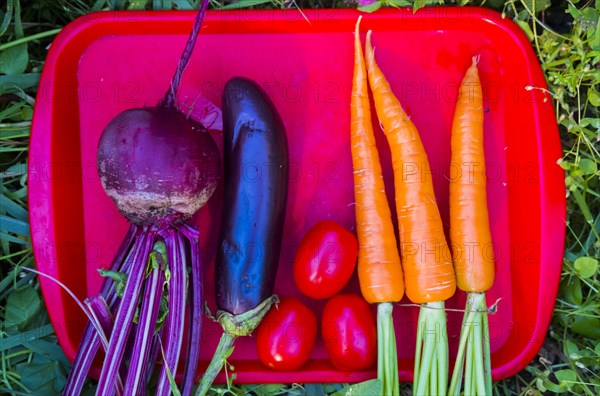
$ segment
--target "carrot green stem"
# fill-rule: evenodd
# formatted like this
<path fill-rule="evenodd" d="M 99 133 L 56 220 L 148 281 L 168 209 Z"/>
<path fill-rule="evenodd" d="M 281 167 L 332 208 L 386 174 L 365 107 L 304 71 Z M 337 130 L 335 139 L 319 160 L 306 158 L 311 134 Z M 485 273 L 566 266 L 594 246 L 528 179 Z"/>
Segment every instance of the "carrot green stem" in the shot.
<path fill-rule="evenodd" d="M 473 376 L 472 365 L 473 361 L 472 356 L 473 345 L 472 340 L 472 331 L 468 333 L 467 352 L 465 360 L 465 374 L 464 391 L 465 395 L 473 395 Z"/>
<path fill-rule="evenodd" d="M 420 309 L 419 314 L 417 328 L 417 335 L 415 353 L 415 358 L 414 367 L 413 374 L 414 372 L 413 379 L 413 384 L 418 384 L 420 376 L 419 370 L 421 366 L 421 356 L 423 339 L 423 335 L 425 316 L 425 311 L 422 309 Z"/>
<path fill-rule="evenodd" d="M 379 303 L 377 311 L 378 355 L 378 377 L 382 383 L 382 393 L 388 395 L 399 395 L 399 383 L 396 344 L 395 333 L 392 314 L 394 306 L 390 303 Z"/>
<path fill-rule="evenodd" d="M 486 395 L 492 395 L 492 382 L 491 361 L 490 344 L 489 327 L 487 309 L 487 305 L 486 300 L 484 295 L 480 306 L 484 312 L 482 315 L 483 319 L 483 338 L 484 360 L 485 384 Z"/>
<path fill-rule="evenodd" d="M 430 386 L 431 390 L 430 394 L 439 394 L 437 386 L 438 386 L 438 374 L 437 365 L 433 363 L 430 373 Z M 437 359 L 437 347 L 434 351 L 434 355 L 433 357 L 436 361 Z"/>
<path fill-rule="evenodd" d="M 415 362 L 415 374 L 414 387 L 413 391 L 415 395 L 431 394 L 434 395 L 446 395 L 447 387 L 448 365 L 448 354 L 446 324 L 446 318 L 444 308 L 444 301 L 422 304 L 419 316 Z"/>
<path fill-rule="evenodd" d="M 418 381 L 414 383 L 415 388 L 413 393 L 417 395 L 422 394 L 427 394 L 428 392 L 426 388 L 428 383 L 432 357 L 434 351 L 433 344 L 436 340 L 431 340 L 432 333 L 431 335 L 429 316 L 429 310 L 424 306 L 421 307 L 422 321 L 418 330 L 421 334 L 422 349 L 421 353 L 420 366 L 415 367 L 415 373 L 418 373 Z"/>
<path fill-rule="evenodd" d="M 482 334 L 483 330 L 483 324 L 482 313 L 478 312 L 476 315 L 476 319 L 475 324 L 473 335 L 474 357 L 475 360 L 474 365 L 476 385 L 476 390 L 478 395 L 485 395 L 485 381 L 484 376 L 483 353 L 483 348 L 482 344 L 483 340 Z"/>
<path fill-rule="evenodd" d="M 438 371 L 438 381 L 433 383 L 437 383 L 438 387 L 437 394 L 441 395 L 445 395 L 447 391 L 448 381 L 448 353 L 447 332 L 445 320 L 445 315 L 441 318 L 444 322 L 439 325 L 440 334 L 439 341 L 436 346 L 437 367 Z M 443 310 L 443 302 L 442 304 L 442 312 Z"/>
<path fill-rule="evenodd" d="M 449 395 L 456 396 L 460 394 L 462 377 L 464 373 L 464 393 L 471 395 L 488 395 L 492 393 L 491 369 L 489 339 L 489 329 L 487 317 L 485 293 L 473 293 L 467 293 L 467 300 L 459 344 L 459 348 L 450 384 Z"/>
<path fill-rule="evenodd" d="M 380 362 L 384 360 L 383 356 L 384 356 L 385 352 L 385 346 L 383 341 L 384 339 L 383 332 L 383 328 L 380 323 L 379 317 L 379 313 L 380 309 L 378 304 L 378 309 L 377 332 L 377 345 L 378 351 L 377 355 L 378 359 L 377 370 L 377 378 L 381 380 L 382 384 L 382 390 L 385 389 L 383 386 L 385 375 L 384 369 L 384 365 Z"/>
<path fill-rule="evenodd" d="M 461 334 L 459 343 L 459 347 L 450 384 L 449 395 L 454 396 L 459 396 L 461 385 L 465 362 L 465 355 L 468 343 L 471 333 L 474 314 L 473 310 L 468 310 L 468 304 L 464 315 L 461 330 Z"/>

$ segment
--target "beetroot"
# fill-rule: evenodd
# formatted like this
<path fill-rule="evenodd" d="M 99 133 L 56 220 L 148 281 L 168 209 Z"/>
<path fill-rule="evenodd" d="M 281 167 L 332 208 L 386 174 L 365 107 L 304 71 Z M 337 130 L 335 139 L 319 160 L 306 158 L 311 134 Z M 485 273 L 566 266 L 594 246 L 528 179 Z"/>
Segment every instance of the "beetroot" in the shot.
<path fill-rule="evenodd" d="M 189 119 L 176 109 L 176 94 L 182 74 L 189 60 L 209 1 L 203 0 L 191 33 L 171 83 L 164 97 L 156 106 L 126 110 L 119 114 L 105 127 L 98 146 L 97 163 L 102 186 L 121 212 L 132 224 L 111 266 L 112 275 L 105 278 L 99 297 L 88 307 L 92 321 L 87 326 L 64 391 L 68 395 L 80 394 L 86 376 L 100 345 L 106 351 L 96 395 L 145 394 L 153 370 L 157 363 L 161 365 L 154 394 L 163 395 L 171 393 L 168 373 L 175 374 L 179 361 L 187 322 L 188 346 L 182 385 L 182 395 L 190 394 L 195 377 L 199 355 L 202 318 L 202 271 L 198 232 L 185 222 L 208 201 L 219 183 L 220 162 L 216 144 L 203 126 Z M 116 272 L 126 274 L 125 287 L 117 287 L 115 282 L 122 278 Z M 166 311 L 160 312 L 161 299 L 166 298 L 168 302 Z M 189 298 L 189 317 L 186 322 L 186 302 Z M 161 315 L 165 320 L 158 324 Z"/>
<path fill-rule="evenodd" d="M 170 107 L 154 107 L 127 110 L 119 114 L 108 124 L 103 133 L 98 148 L 98 168 L 101 182 L 107 195 L 114 201 L 122 214 L 135 224 L 155 224 L 165 220 L 172 222 L 184 221 L 191 216 L 207 202 L 217 186 L 219 171 L 219 159 L 216 144 L 204 128 Z"/>

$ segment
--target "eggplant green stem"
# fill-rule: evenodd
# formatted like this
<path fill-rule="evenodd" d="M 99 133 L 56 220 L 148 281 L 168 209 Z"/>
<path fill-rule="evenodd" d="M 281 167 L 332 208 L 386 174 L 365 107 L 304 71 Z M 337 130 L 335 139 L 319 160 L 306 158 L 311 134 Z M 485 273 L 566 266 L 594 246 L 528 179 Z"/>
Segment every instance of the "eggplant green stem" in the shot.
<path fill-rule="evenodd" d="M 418 395 L 446 395 L 448 378 L 448 350 L 446 324 L 446 318 L 444 308 L 444 301 L 422 304 L 419 315 L 417 333 L 413 388 L 413 394 Z"/>
<path fill-rule="evenodd" d="M 485 293 L 478 293 L 472 292 L 467 294 L 467 299 L 461 332 L 458 352 L 449 389 L 449 395 L 454 396 L 460 395 L 462 378 L 464 374 L 464 394 L 475 395 L 492 395 L 491 363 L 490 358 L 489 331 Z"/>
<path fill-rule="evenodd" d="M 382 385 L 382 394 L 395 396 L 399 394 L 399 384 L 396 340 L 392 314 L 394 306 L 390 303 L 379 303 L 377 309 L 378 357 L 378 377 L 381 381 Z"/>
<path fill-rule="evenodd" d="M 253 309 L 242 314 L 236 315 L 223 311 L 217 311 L 215 320 L 220 323 L 224 331 L 213 357 L 202 378 L 199 386 L 195 394 L 197 396 L 202 396 L 206 395 L 216 377 L 223 367 L 227 358 L 231 353 L 235 339 L 240 336 L 248 336 L 254 331 L 271 308 L 273 304 L 277 304 L 279 301 L 278 296 L 274 295 L 266 299 Z"/>

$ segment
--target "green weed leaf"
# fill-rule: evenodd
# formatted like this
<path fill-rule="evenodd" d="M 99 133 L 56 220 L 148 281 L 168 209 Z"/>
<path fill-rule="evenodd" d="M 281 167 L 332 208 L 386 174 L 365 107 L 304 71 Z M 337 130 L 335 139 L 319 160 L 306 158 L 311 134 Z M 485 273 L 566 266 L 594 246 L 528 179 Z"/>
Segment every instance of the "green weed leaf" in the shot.
<path fill-rule="evenodd" d="M 598 107 L 600 106 L 600 96 L 598 92 L 593 88 L 590 87 L 587 92 L 587 96 L 589 101 L 593 106 Z"/>
<path fill-rule="evenodd" d="M 575 270 L 580 277 L 584 279 L 590 278 L 597 272 L 598 268 L 598 260 L 590 257 L 580 257 L 574 262 L 574 266 Z"/>
<path fill-rule="evenodd" d="M 21 44 L 9 48 L 1 52 L 0 53 L 0 74 L 6 74 L 10 75 L 23 73 L 26 69 L 28 64 L 29 58 L 28 53 L 27 44 Z"/>
<path fill-rule="evenodd" d="M 41 304 L 38 294 L 31 286 L 27 285 L 15 291 L 8 296 L 5 317 L 5 321 L 7 326 L 15 325 L 21 328 L 25 327 L 28 323 L 39 311 Z"/>
<path fill-rule="evenodd" d="M 381 1 L 376 1 L 369 4 L 359 6 L 358 9 L 359 10 L 363 12 L 370 13 L 374 12 L 380 9 L 382 5 Z"/>
<path fill-rule="evenodd" d="M 578 379 L 577 374 L 574 370 L 569 369 L 560 370 L 555 372 L 554 374 L 559 381 L 559 386 L 564 387 L 570 390 L 576 383 Z"/>
<path fill-rule="evenodd" d="M 281 390 L 286 386 L 283 384 L 262 384 L 252 388 L 252 392 L 258 396 L 269 396 L 281 394 Z M 308 391 L 307 394 L 309 394 Z"/>
<path fill-rule="evenodd" d="M 579 164 L 579 166 L 582 171 L 584 175 L 592 175 L 596 173 L 597 171 L 597 163 L 592 160 L 585 158 L 587 159 L 582 159 Z"/>
<path fill-rule="evenodd" d="M 415 0 L 413 4 L 413 13 L 415 13 L 420 9 L 426 6 L 427 5 L 431 5 L 436 3 L 436 1 L 434 0 Z"/>
<path fill-rule="evenodd" d="M 567 12 L 575 19 L 581 18 L 582 14 L 581 11 L 572 4 L 569 4 L 567 8 Z"/>
<path fill-rule="evenodd" d="M 395 7 L 407 7 L 411 5 L 411 3 L 407 0 L 385 0 L 385 3 L 388 5 Z"/>
<path fill-rule="evenodd" d="M 565 342 L 564 346 L 565 354 L 569 357 L 575 356 L 579 353 L 579 349 L 576 344 L 572 341 L 568 339 Z"/>
<path fill-rule="evenodd" d="M 524 32 L 530 41 L 533 41 L 534 39 L 534 35 L 530 27 L 528 22 L 521 20 L 517 20 L 516 22 L 521 28 Z"/>
<path fill-rule="evenodd" d="M 574 370 L 569 369 L 565 369 L 563 370 L 559 370 L 554 373 L 557 379 L 562 382 L 564 381 L 571 382 L 577 381 L 577 375 Z"/>
<path fill-rule="evenodd" d="M 570 326 L 571 330 L 576 333 L 596 340 L 600 340 L 600 319 L 595 317 L 587 316 L 583 316 L 581 315 L 576 317 L 572 324 Z"/>
<path fill-rule="evenodd" d="M 592 29 L 595 29 L 598 23 L 599 15 L 598 11 L 591 7 L 587 7 L 582 9 L 579 14 L 576 20 L 584 31 L 588 31 Z"/>
<path fill-rule="evenodd" d="M 593 50 L 598 51 L 600 50 L 600 19 L 599 17 L 595 30 L 594 34 L 590 43 L 590 46 Z"/>
<path fill-rule="evenodd" d="M 324 392 L 323 384 L 313 384 L 309 383 L 304 386 L 304 389 L 307 395 L 318 396 L 325 396 L 327 395 L 325 391 Z"/>
<path fill-rule="evenodd" d="M 524 0 L 524 4 L 526 5 L 527 9 L 535 13 L 536 14 L 544 10 L 550 6 L 551 2 L 551 0 Z"/>
<path fill-rule="evenodd" d="M 581 282 L 578 277 L 572 277 L 563 287 L 565 299 L 571 304 L 578 306 L 582 304 L 583 300 Z"/>
<path fill-rule="evenodd" d="M 348 386 L 339 391 L 335 392 L 332 396 L 377 396 L 381 394 L 381 379 L 374 379 Z"/>
<path fill-rule="evenodd" d="M 40 358 L 36 357 L 30 364 L 24 365 L 20 371 L 23 384 L 33 395 L 45 395 L 50 396 L 55 395 L 59 395 L 63 388 L 66 380 L 66 374 L 60 364 L 44 358 Z"/>
<path fill-rule="evenodd" d="M 272 1 L 270 0 L 241 0 L 236 2 L 235 2 L 219 8 L 219 9 L 223 10 L 232 9 L 238 9 L 259 5 L 269 3 Z"/>

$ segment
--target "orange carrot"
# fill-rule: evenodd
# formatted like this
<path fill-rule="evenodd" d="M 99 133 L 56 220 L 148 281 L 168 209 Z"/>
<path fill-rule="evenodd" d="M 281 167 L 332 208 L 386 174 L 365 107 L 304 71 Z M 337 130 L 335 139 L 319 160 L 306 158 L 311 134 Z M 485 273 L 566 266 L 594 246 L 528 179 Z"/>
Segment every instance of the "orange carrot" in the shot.
<path fill-rule="evenodd" d="M 354 189 L 356 209 L 357 236 L 359 243 L 358 272 L 362 295 L 369 303 L 396 302 L 400 301 L 404 293 L 402 269 L 393 226 L 391 213 L 386 196 L 383 177 L 372 125 L 366 72 L 362 49 L 358 31 L 360 19 L 356 24 L 355 39 L 355 53 L 354 76 L 351 100 L 351 145 L 354 174 Z"/>
<path fill-rule="evenodd" d="M 407 296 L 415 303 L 423 303 L 444 301 L 454 295 L 456 286 L 450 251 L 448 247 L 434 193 L 432 181 L 427 175 L 431 175 L 428 159 L 416 128 L 402 108 L 398 100 L 394 95 L 384 75 L 376 63 L 371 42 L 371 31 L 367 32 L 366 61 L 370 86 L 373 93 L 376 110 L 391 149 L 395 188 L 396 201 L 403 265 Z"/>
<path fill-rule="evenodd" d="M 371 30 L 367 33 L 366 58 L 368 78 L 373 95 L 377 114 L 391 150 L 394 175 L 397 215 L 407 296 L 414 302 L 421 304 L 418 322 L 415 356 L 413 394 L 445 395 L 447 390 L 448 364 L 448 351 L 444 302 L 454 294 L 456 287 L 454 271 L 438 208 L 436 202 L 432 180 L 426 176 L 431 174 L 428 158 L 415 126 L 404 111 L 375 60 L 373 47 L 371 43 Z"/>
<path fill-rule="evenodd" d="M 489 334 L 485 293 L 492 286 L 494 279 L 494 264 L 486 192 L 485 161 L 483 143 L 483 96 L 477 68 L 478 58 L 474 58 L 461 83 L 452 127 L 451 146 L 452 150 L 451 161 L 453 173 L 450 177 L 450 236 L 458 287 L 467 292 L 467 298 L 458 351 L 449 390 L 450 395 L 460 395 L 461 379 L 464 373 L 464 394 L 479 396 L 492 394 L 492 387 Z"/>
<path fill-rule="evenodd" d="M 362 294 L 369 303 L 378 303 L 377 326 L 378 360 L 378 377 L 381 381 L 381 394 L 392 395 L 399 395 L 399 384 L 396 341 L 392 315 L 393 307 L 392 303 L 400 301 L 404 293 L 403 275 L 389 206 L 385 192 L 383 177 L 372 126 L 366 71 L 359 34 L 360 16 L 355 27 L 354 45 L 355 55 L 353 84 L 351 98 L 351 150 L 354 173 L 355 208 L 359 248 L 358 273 Z"/>
<path fill-rule="evenodd" d="M 487 204 L 486 189 L 485 161 L 483 146 L 483 105 L 481 85 L 478 74 L 477 63 L 473 58 L 473 63 L 468 69 L 460 87 L 452 129 L 451 145 L 452 149 L 451 168 L 456 174 L 451 176 L 450 189 L 450 237 L 458 288 L 468 292 L 483 292 L 491 288 L 494 280 L 494 262 Z"/>

